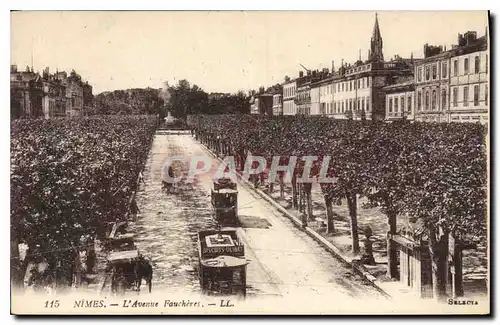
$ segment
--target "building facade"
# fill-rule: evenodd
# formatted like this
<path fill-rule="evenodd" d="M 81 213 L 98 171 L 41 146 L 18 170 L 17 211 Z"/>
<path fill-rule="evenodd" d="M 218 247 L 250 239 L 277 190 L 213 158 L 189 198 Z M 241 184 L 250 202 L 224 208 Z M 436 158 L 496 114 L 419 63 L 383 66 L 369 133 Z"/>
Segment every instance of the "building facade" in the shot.
<path fill-rule="evenodd" d="M 443 51 L 442 46 L 435 46 L 424 44 L 424 59 L 419 62 L 415 65 L 415 90 L 416 104 L 415 119 L 419 121 L 436 122 L 449 122 L 448 114 L 449 96 L 449 60 L 451 52 Z"/>
<path fill-rule="evenodd" d="M 287 77 L 283 85 L 283 115 L 295 115 L 297 112 L 297 108 L 295 103 L 295 99 L 297 91 L 297 84 L 296 79 L 290 80 Z"/>
<path fill-rule="evenodd" d="M 250 114 L 269 115 L 269 116 L 273 115 L 273 95 L 271 94 L 257 94 L 253 96 L 252 96 L 250 100 Z"/>
<path fill-rule="evenodd" d="M 451 51 L 450 60 L 450 70 L 449 115 L 449 122 L 478 122 L 488 124 L 489 114 L 489 78 L 488 45 L 487 35 L 477 39 L 477 33 L 469 31 L 463 35 L 459 35 L 459 45 Z"/>
<path fill-rule="evenodd" d="M 39 118 L 43 117 L 43 85 L 41 77 L 38 73 L 34 73 L 32 68 L 26 67 L 26 71 L 18 71 L 17 66 L 15 65 L 11 65 L 10 79 L 11 101 L 11 119 L 22 118 Z"/>
<path fill-rule="evenodd" d="M 17 70 L 17 66 L 11 65 L 11 114 L 12 118 L 43 118 L 47 119 L 51 118 L 79 116 L 84 113 L 84 90 L 85 88 L 86 105 L 85 107 L 90 108 L 93 104 L 92 87 L 87 83 L 83 83 L 80 76 L 73 71 L 69 76 L 64 72 L 57 72 L 54 74 L 50 74 L 49 68 L 45 68 L 41 76 L 28 67 L 22 72 Z"/>
<path fill-rule="evenodd" d="M 273 115 L 277 116 L 282 115 L 283 115 L 283 100 L 281 92 L 273 95 L 273 107 L 272 105 L 273 111 Z"/>
<path fill-rule="evenodd" d="M 477 32 L 468 31 L 464 34 L 458 34 L 458 44 L 447 51 L 443 47 L 424 45 L 424 59 L 415 66 L 415 88 L 416 106 L 415 119 L 419 121 L 436 122 L 475 122 L 488 123 L 488 106 L 489 102 L 488 87 L 489 83 L 488 64 L 488 42 L 487 35 L 477 39 Z"/>
<path fill-rule="evenodd" d="M 408 120 L 414 120 L 415 98 L 415 84 L 412 76 L 408 78 L 402 78 L 394 84 L 384 87 L 386 101 L 385 106 L 386 111 L 385 116 L 387 121 L 399 120 L 403 119 Z"/>

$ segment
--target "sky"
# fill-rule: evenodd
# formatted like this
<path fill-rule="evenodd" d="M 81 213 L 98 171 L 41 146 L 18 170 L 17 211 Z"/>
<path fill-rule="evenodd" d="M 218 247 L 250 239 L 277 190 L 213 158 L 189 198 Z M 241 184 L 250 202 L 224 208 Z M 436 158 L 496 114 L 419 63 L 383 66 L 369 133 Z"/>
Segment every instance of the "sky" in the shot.
<path fill-rule="evenodd" d="M 358 58 L 361 50 L 361 59 L 366 61 L 375 19 L 375 11 L 234 11 L 230 12 L 202 11 L 136 11 L 24 11 L 11 13 L 11 62 L 23 70 L 33 62 L 35 71 L 41 71 L 48 66 L 51 72 L 73 69 L 92 85 L 94 94 L 119 89 L 151 87 L 160 88 L 166 80 L 172 85 L 183 78 L 209 92 L 228 92 L 245 91 L 282 82 L 285 75 L 297 77 L 302 65 L 309 69 L 332 68 L 332 59 L 337 69 L 342 61 L 353 64 Z M 457 35 L 469 30 L 478 31 L 478 38 L 485 33 L 488 22 L 487 11 L 378 11 L 378 17 L 383 43 L 384 58 L 388 59 L 397 54 L 403 57 L 423 57 L 423 47 L 425 43 L 450 47 L 457 42 Z"/>

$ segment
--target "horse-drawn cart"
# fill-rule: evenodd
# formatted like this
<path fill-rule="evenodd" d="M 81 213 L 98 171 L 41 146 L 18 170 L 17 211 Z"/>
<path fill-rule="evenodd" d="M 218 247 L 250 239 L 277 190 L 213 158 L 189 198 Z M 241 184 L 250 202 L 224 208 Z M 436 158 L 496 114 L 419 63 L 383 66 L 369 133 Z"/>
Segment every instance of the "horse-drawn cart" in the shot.
<path fill-rule="evenodd" d="M 124 294 L 126 290 L 132 289 L 139 291 L 143 277 L 145 280 L 151 293 L 152 268 L 149 262 L 136 250 L 130 250 L 128 251 L 111 252 L 107 258 L 106 272 L 111 278 L 111 291 L 116 294 Z M 101 291 L 104 287 L 106 282 L 105 278 Z"/>

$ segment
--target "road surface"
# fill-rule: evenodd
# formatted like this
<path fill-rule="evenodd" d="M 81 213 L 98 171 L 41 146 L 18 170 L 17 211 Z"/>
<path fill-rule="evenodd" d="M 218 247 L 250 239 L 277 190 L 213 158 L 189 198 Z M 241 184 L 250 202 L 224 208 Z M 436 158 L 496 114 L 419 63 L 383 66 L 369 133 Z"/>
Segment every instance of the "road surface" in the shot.
<path fill-rule="evenodd" d="M 161 190 L 162 170 L 167 157 L 174 155 L 188 158 L 203 155 L 212 157 L 205 148 L 191 136 L 186 134 L 180 135 L 156 134 L 144 174 L 146 184 L 141 184 L 137 200 L 140 211 L 137 222 L 131 226 L 130 231 L 136 234 L 136 246 L 152 260 L 154 269 L 153 282 L 153 290 L 188 291 L 195 293 L 200 291 L 197 273 L 197 230 L 214 227 L 210 201 L 211 177 L 209 173 L 196 177 L 193 183 L 181 182 L 172 194 L 167 194 Z M 243 182 L 238 182 L 238 208 L 242 225 L 238 230 L 245 244 L 246 257 L 250 260 L 247 271 L 248 296 L 297 296 L 315 294 L 324 299 L 329 296 L 338 299 L 369 297 L 376 298 L 382 296 L 374 288 L 362 282 L 359 276 L 355 275 L 316 242 L 294 226 L 292 222 L 259 196 Z M 175 171 L 180 172 L 180 165 Z M 187 174 L 187 167 L 182 171 Z"/>

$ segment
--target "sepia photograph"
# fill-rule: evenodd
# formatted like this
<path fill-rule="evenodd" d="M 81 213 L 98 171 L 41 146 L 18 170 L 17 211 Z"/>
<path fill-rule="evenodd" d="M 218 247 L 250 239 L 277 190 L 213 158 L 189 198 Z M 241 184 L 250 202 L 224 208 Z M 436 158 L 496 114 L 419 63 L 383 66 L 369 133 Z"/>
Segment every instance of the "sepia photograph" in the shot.
<path fill-rule="evenodd" d="M 10 314 L 25 315 L 489 315 L 491 290 L 490 185 L 490 12 L 486 11 L 41 11 L 10 11 Z"/>

